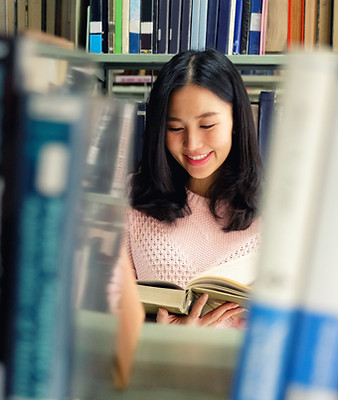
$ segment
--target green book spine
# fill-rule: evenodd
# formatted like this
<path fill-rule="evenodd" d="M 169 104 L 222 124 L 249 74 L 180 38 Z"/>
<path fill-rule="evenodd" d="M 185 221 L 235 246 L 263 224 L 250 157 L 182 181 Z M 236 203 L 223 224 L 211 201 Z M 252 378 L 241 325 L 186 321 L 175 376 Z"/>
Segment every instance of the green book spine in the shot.
<path fill-rule="evenodd" d="M 115 3 L 115 53 L 117 54 L 121 54 L 122 52 L 122 0 L 116 0 Z"/>

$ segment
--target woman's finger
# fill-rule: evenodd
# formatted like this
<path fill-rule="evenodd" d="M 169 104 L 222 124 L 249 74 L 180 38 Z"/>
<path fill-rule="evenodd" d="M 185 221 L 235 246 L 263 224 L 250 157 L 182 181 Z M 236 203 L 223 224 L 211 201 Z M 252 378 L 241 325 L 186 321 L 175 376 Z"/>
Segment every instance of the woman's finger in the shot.
<path fill-rule="evenodd" d="M 189 314 L 189 319 L 193 319 L 194 320 L 200 317 L 203 309 L 208 299 L 208 295 L 206 294 L 202 294 L 196 301 L 193 306 Z"/>

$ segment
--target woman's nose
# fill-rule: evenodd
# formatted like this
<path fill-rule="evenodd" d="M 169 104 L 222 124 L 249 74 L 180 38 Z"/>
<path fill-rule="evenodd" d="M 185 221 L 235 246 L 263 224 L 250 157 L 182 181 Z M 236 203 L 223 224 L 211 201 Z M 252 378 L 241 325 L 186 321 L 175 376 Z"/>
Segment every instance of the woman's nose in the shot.
<path fill-rule="evenodd" d="M 188 129 L 190 130 L 186 130 L 184 138 L 184 145 L 186 149 L 192 151 L 198 149 L 202 147 L 202 142 L 201 137 L 197 130 L 193 129 Z"/>

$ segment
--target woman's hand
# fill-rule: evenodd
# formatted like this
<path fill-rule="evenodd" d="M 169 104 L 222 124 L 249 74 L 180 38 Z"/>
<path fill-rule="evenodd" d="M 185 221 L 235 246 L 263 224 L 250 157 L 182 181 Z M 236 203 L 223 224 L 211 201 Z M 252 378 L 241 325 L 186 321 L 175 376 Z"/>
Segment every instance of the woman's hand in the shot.
<path fill-rule="evenodd" d="M 228 302 L 223 304 L 201 317 L 202 310 L 208 299 L 208 294 L 204 294 L 198 298 L 198 299 L 193 306 L 188 316 L 179 316 L 174 314 L 170 314 L 166 309 L 160 308 L 157 313 L 156 322 L 163 324 L 176 324 L 202 326 L 214 327 L 226 320 L 231 320 L 235 327 L 242 329 L 246 326 L 243 319 L 236 316 L 244 311 L 244 309 L 235 303 Z"/>

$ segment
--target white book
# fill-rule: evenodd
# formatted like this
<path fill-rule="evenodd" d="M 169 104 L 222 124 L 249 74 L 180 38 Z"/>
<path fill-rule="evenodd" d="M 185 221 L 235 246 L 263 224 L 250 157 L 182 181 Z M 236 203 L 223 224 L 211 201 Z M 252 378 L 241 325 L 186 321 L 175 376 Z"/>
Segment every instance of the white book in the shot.
<path fill-rule="evenodd" d="M 325 171 L 330 124 L 336 97 L 336 58 L 333 54 L 319 53 L 289 55 L 284 92 L 284 98 L 281 99 L 282 115 L 274 127 L 271 141 L 266 184 L 262 203 L 263 227 L 263 238 L 258 265 L 258 272 L 243 350 L 241 355 L 235 388 L 234 400 L 269 400 L 280 399 L 285 389 L 286 372 L 289 367 L 288 359 L 295 319 L 307 266 L 307 254 L 316 229 L 313 225 L 313 217 L 318 209 L 318 193 Z"/>
<path fill-rule="evenodd" d="M 201 0 L 193 0 L 192 5 L 191 27 L 190 48 L 196 50 L 198 50 L 199 46 L 198 42 L 199 40 L 199 28 L 200 8 L 200 4 Z"/>
<path fill-rule="evenodd" d="M 128 54 L 129 52 L 129 41 L 130 21 L 129 12 L 130 0 L 123 0 L 122 5 L 122 54 Z"/>
<path fill-rule="evenodd" d="M 229 18 L 229 22 L 228 41 L 228 54 L 233 54 L 234 33 L 235 24 L 236 4 L 236 0 L 231 0 L 230 13 Z"/>
<path fill-rule="evenodd" d="M 297 319 L 295 344 L 287 388 L 286 400 L 333 400 L 338 398 L 338 249 L 338 209 L 337 205 L 338 193 L 338 119 L 337 112 L 334 112 L 335 121 L 330 132 L 328 148 L 325 154 L 326 158 L 326 166 L 322 179 L 322 183 L 318 191 L 320 205 L 315 220 L 315 231 L 312 242 L 309 247 L 308 260 L 307 278 L 304 282 L 303 294 L 300 302 L 300 311 Z M 338 94 L 338 81 L 332 84 Z M 333 103 L 337 108 L 338 102 L 338 95 Z"/>
<path fill-rule="evenodd" d="M 208 7 L 208 0 L 200 0 L 200 10 L 199 25 L 199 29 L 198 46 L 199 50 L 205 50 L 206 42 L 207 19 Z"/>

